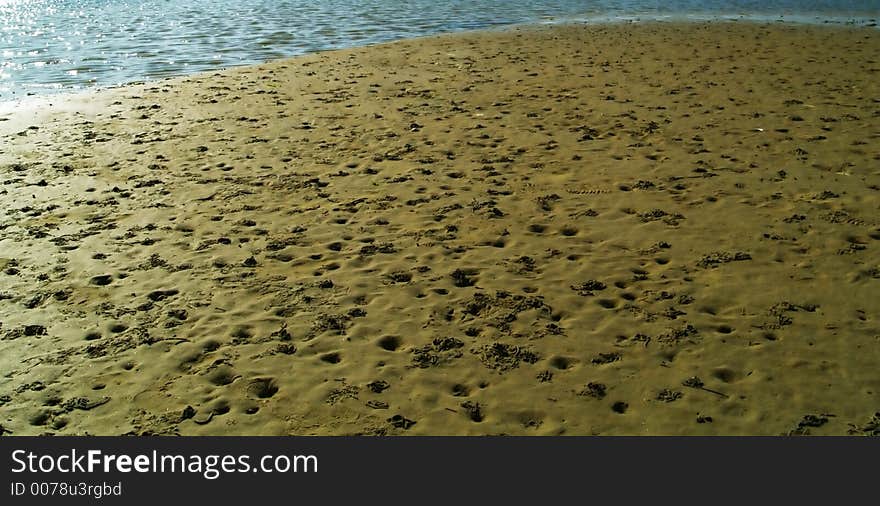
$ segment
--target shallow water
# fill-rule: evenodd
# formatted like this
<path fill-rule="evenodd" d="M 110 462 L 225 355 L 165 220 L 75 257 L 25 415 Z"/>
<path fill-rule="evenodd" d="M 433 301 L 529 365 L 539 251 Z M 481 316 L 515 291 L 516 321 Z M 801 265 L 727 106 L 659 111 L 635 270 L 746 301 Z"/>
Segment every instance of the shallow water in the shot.
<path fill-rule="evenodd" d="M 880 14 L 880 0 L 777 0 L 765 1 L 743 0 L 542 0 L 422 0 L 400 1 L 378 0 L 187 0 L 0 0 L 0 101 L 96 86 L 105 86 L 252 63 L 314 51 L 360 45 L 431 34 L 531 22 L 584 21 L 609 21 L 625 19 L 646 19 L 739 17 L 775 20 L 871 24 Z"/>

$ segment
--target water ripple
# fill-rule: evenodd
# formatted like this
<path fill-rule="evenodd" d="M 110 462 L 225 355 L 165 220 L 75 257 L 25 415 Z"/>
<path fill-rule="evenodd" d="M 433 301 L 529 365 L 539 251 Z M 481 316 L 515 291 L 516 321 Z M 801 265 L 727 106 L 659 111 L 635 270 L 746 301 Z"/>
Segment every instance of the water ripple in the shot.
<path fill-rule="evenodd" d="M 670 0 L 662 3 L 655 0 L 413 0 L 409 1 L 373 0 L 0 0 L 0 100 L 15 99 L 24 95 L 110 85 L 252 63 L 314 51 L 383 42 L 401 38 L 527 22 L 562 20 L 608 20 L 641 17 L 744 15 L 775 19 L 781 15 L 808 21 L 870 21 L 880 16 L 877 0 Z"/>

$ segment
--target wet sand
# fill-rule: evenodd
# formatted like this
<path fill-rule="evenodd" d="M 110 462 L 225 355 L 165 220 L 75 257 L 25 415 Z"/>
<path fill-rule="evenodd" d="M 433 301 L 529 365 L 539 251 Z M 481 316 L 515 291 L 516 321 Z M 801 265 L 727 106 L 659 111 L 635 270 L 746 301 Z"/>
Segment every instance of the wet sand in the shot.
<path fill-rule="evenodd" d="M 51 106 L 0 114 L 0 323 L 0 434 L 308 434 L 427 435 L 722 434 L 878 434 L 880 428 L 880 33 L 875 29 L 720 23 L 647 25 L 539 27 L 444 36 L 334 52 L 103 91 L 89 96 L 50 99 Z"/>

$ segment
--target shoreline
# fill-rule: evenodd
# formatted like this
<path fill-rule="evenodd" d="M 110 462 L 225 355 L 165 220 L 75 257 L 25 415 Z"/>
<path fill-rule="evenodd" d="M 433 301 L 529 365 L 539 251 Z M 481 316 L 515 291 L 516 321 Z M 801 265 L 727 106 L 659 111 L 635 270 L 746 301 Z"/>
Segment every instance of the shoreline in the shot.
<path fill-rule="evenodd" d="M 871 434 L 878 430 L 880 342 L 880 170 L 880 85 L 877 81 L 880 34 L 872 30 L 734 23 L 573 25 L 458 33 L 325 52 L 107 90 L 39 112 L 39 122 L 0 132 L 0 195 L 6 206 L 0 229 L 0 434 L 326 435 Z"/>
<path fill-rule="evenodd" d="M 809 27 L 825 27 L 833 29 L 876 29 L 880 32 L 879 17 L 822 17 L 817 14 L 777 15 L 735 14 L 702 14 L 696 13 L 648 17 L 636 15 L 602 16 L 588 18 L 578 17 L 569 17 L 538 19 L 527 22 L 483 27 L 474 29 L 445 31 L 414 37 L 408 37 L 367 44 L 317 50 L 264 61 L 197 71 L 190 73 L 152 78 L 148 77 L 125 83 L 107 84 L 74 89 L 63 88 L 47 93 L 34 93 L 24 97 L 0 98 L 0 121 L 6 112 L 22 105 L 29 106 L 28 102 L 49 102 L 54 98 L 64 100 L 66 96 L 74 99 L 79 96 L 132 86 L 142 85 L 244 67 L 263 65 L 320 53 L 378 46 L 400 42 L 449 36 L 534 29 L 545 27 L 563 27 L 667 24 L 687 26 L 691 24 L 704 25 L 738 23 L 772 26 Z"/>

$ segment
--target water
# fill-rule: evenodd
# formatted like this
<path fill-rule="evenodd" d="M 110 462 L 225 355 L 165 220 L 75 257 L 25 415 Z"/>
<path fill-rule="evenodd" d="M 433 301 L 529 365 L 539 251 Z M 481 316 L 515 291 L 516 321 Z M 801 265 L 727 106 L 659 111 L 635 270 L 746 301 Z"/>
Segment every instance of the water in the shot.
<path fill-rule="evenodd" d="M 347 0 L 0 0 L 0 101 L 96 86 L 106 86 L 252 63 L 326 49 L 360 45 L 416 36 L 521 23 L 536 22 L 735 17 L 812 22 L 855 22 L 867 25 L 880 16 L 880 0 L 556 0 Z"/>

